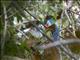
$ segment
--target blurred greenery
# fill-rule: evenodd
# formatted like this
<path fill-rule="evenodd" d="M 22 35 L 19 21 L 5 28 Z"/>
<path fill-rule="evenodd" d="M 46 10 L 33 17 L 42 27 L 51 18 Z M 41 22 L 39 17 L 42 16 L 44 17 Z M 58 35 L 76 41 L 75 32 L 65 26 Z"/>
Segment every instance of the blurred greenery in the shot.
<path fill-rule="evenodd" d="M 13 22 L 14 21 L 14 17 L 16 17 L 18 22 L 17 24 L 21 22 L 22 24 L 23 20 L 22 18 L 24 17 L 25 19 L 25 21 L 31 21 L 32 19 L 32 17 L 33 16 L 34 16 L 38 19 L 40 20 L 44 20 L 46 14 L 47 15 L 52 15 L 54 19 L 56 19 L 58 21 L 58 25 L 60 23 L 60 19 L 61 18 L 57 19 L 57 16 L 61 17 L 60 13 L 59 15 L 60 12 L 65 10 L 65 8 L 63 4 L 63 0 L 53 0 L 55 1 L 51 0 L 44 1 L 30 0 L 26 0 L 28 1 L 22 0 L 1 0 L 0 3 L 1 4 L 0 9 L 1 10 L 0 13 L 0 31 L 1 41 L 0 39 L 1 43 L 1 47 L 4 49 L 0 49 L 2 50 L 0 51 L 4 53 L 1 55 L 5 56 L 6 55 L 11 56 L 15 56 L 23 58 L 26 58 L 27 55 L 28 54 L 30 53 L 30 57 L 35 56 L 36 58 L 36 59 L 34 58 L 32 59 L 35 60 L 37 59 L 37 55 L 39 57 L 38 55 L 35 54 L 37 53 L 33 54 L 35 51 L 32 51 L 31 47 L 28 47 L 30 46 L 26 43 L 29 41 L 31 41 L 33 43 L 31 40 L 37 41 L 40 42 L 40 40 L 42 44 L 45 42 L 43 38 L 37 38 L 33 36 L 30 33 L 25 35 L 29 36 L 29 39 L 26 39 L 23 35 L 20 39 L 17 35 L 17 33 L 20 31 L 17 31 L 17 30 L 19 26 L 15 26 Z M 63 14 L 63 18 L 61 19 L 62 21 L 62 28 L 66 28 L 69 24 L 69 21 L 66 15 Z M 70 48 L 72 52 L 76 54 L 80 54 L 80 48 L 79 50 L 80 45 L 72 45 Z M 75 33 L 78 39 L 79 37 L 80 39 L 80 27 L 76 26 L 74 26 L 72 27 L 76 30 Z M 78 18 L 76 19 L 74 15 L 73 13 L 72 18 L 74 19 L 70 21 L 74 23 L 71 25 L 75 25 L 76 22 L 74 21 L 78 20 Z M 75 6 L 79 7 L 78 3 L 75 1 L 73 1 L 73 7 Z M 47 36 L 51 38 L 50 33 L 52 33 L 48 31 L 47 33 L 45 32 L 44 32 Z M 5 21 L 7 21 L 7 27 L 5 28 L 8 28 L 4 31 L 6 24 L 5 26 Z M 6 34 L 4 39 L 3 36 L 4 38 L 4 33 L 6 30 Z M 7 18 L 6 20 L 4 16 L 7 15 L 6 18 Z M 42 14 L 42 17 L 38 16 Z M 29 53 L 26 54 L 25 50 L 26 51 Z M 74 28 L 76 27 L 79 29 Z M 35 45 L 37 44 L 35 43 L 34 43 Z M 65 34 L 64 32 L 63 35 Z M 18 42 L 19 44 L 16 43 Z M 31 13 L 32 15 L 32 16 L 31 16 Z M 71 16 L 70 14 L 69 16 Z M 34 20 L 36 20 L 35 18 Z M 22 25 L 21 26 L 22 28 Z"/>

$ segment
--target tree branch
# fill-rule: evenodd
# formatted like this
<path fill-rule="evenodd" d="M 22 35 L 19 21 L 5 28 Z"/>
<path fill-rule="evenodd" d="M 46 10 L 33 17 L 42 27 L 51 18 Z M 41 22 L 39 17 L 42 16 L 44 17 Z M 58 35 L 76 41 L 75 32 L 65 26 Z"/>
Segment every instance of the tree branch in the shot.
<path fill-rule="evenodd" d="M 80 44 L 80 39 L 66 39 L 68 40 L 64 40 L 53 42 L 54 43 L 44 44 L 37 47 L 39 49 L 45 49 L 58 46 L 63 45 L 74 44 L 75 43 Z"/>
<path fill-rule="evenodd" d="M 2 4 L 3 6 L 4 18 L 4 25 L 3 36 L 1 38 L 1 59 L 3 57 L 4 53 L 4 46 L 6 37 L 7 31 L 7 25 L 8 21 L 5 19 L 7 19 L 6 6 L 3 4 L 5 3 Z"/>

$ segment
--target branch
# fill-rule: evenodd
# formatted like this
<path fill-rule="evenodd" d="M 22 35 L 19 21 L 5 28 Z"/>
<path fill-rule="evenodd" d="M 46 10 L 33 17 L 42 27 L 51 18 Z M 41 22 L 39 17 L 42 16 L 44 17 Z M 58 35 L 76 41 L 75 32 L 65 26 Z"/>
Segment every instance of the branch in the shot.
<path fill-rule="evenodd" d="M 3 57 L 4 53 L 4 46 L 6 38 L 7 31 L 7 27 L 8 23 L 7 25 L 8 21 L 6 20 L 7 18 L 6 7 L 3 3 L 2 5 L 3 5 L 4 17 L 4 27 L 3 34 L 1 38 L 1 59 Z"/>
<path fill-rule="evenodd" d="M 60 45 L 60 47 L 66 54 L 67 55 L 74 59 L 75 60 L 77 60 L 76 56 L 75 56 L 71 53 L 69 53 L 71 52 L 67 50 L 69 49 L 64 46 L 65 45 Z"/>
<path fill-rule="evenodd" d="M 66 9 L 65 12 L 65 13 L 67 17 L 70 24 L 72 23 L 67 11 Z"/>
<path fill-rule="evenodd" d="M 4 16 L 4 25 L 3 36 L 1 38 L 1 57 L 3 57 L 4 51 L 4 47 L 6 36 L 7 32 L 8 20 L 10 18 L 18 12 L 16 12 L 14 13 L 8 17 L 7 14 L 11 9 L 10 8 L 7 12 L 6 7 L 3 3 L 4 14 L 3 12 Z M 1 14 L 0 18 L 2 16 Z"/>
<path fill-rule="evenodd" d="M 7 2 L 6 11 L 6 13 L 10 12 L 11 10 L 11 6 L 12 8 L 11 4 L 12 6 L 11 1 L 6 1 L 1 0 L 0 2 L 4 4 L 6 3 L 4 2 Z M 0 18 L 4 16 L 5 14 L 3 12 L 0 16 Z M 3 5 L 0 6 L 1 8 Z M 9 2 L 9 3 L 8 4 L 8 2 Z"/>
<path fill-rule="evenodd" d="M 10 12 L 11 10 L 11 8 L 9 8 L 6 13 Z M 4 14 L 3 12 L 0 16 L 0 19 Z"/>
<path fill-rule="evenodd" d="M 80 40 L 78 38 L 77 40 L 73 39 L 69 39 L 67 40 L 57 41 L 55 42 L 43 45 L 36 47 L 39 49 L 45 49 L 58 46 L 63 45 L 74 44 L 75 43 L 80 44 Z"/>
<path fill-rule="evenodd" d="M 25 59 L 14 56 L 5 55 L 2 60 L 6 60 L 4 59 L 11 60 L 27 60 Z"/>
<path fill-rule="evenodd" d="M 70 10 L 67 11 L 74 13 L 72 14 L 76 14 L 80 16 L 80 14 Z"/>
<path fill-rule="evenodd" d="M 28 39 L 30 38 L 27 36 L 26 35 L 24 32 L 18 29 L 15 30 L 17 30 L 21 33 Z"/>

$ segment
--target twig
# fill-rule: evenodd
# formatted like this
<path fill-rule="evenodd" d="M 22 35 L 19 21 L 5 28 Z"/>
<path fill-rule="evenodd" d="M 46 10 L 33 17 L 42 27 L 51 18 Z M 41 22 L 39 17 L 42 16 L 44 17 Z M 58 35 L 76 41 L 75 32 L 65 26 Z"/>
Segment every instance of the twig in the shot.
<path fill-rule="evenodd" d="M 69 56 L 75 60 L 77 60 L 77 58 L 76 57 L 71 54 L 73 53 L 68 52 L 66 48 L 62 45 L 60 45 L 60 48 Z"/>
<path fill-rule="evenodd" d="M 10 7 L 6 13 L 10 12 L 11 10 L 11 9 Z M 4 14 L 4 13 L 0 15 L 0 19 Z"/>
<path fill-rule="evenodd" d="M 65 10 L 65 13 L 67 17 L 70 24 L 71 24 L 71 21 L 69 16 L 68 15 L 67 10 Z"/>
<path fill-rule="evenodd" d="M 72 14 L 76 14 L 80 16 L 80 14 L 70 10 L 67 11 L 74 13 Z"/>
<path fill-rule="evenodd" d="M 25 33 L 18 29 L 17 30 L 21 33 L 28 39 L 30 38 L 28 36 L 27 37 Z"/>

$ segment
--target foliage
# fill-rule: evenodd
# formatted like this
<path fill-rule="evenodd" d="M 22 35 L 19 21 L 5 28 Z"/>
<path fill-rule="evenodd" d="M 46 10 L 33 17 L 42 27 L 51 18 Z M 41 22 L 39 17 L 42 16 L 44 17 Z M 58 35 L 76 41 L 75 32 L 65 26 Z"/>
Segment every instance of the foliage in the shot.
<path fill-rule="evenodd" d="M 72 22 L 72 26 L 76 31 L 75 30 L 76 36 L 80 38 L 80 29 L 78 32 L 77 29 L 74 27 L 78 27 L 73 25 L 75 25 L 75 19 L 76 21 L 78 18 L 76 19 L 75 16 L 76 12 L 73 10 L 74 13 L 71 13 L 74 15 L 71 15 L 69 14 L 70 10 L 68 13 L 70 17 L 70 21 L 69 22 L 69 20 L 64 12 L 63 17 L 61 20 L 61 18 L 57 19 L 57 15 L 58 16 L 61 17 L 61 14 L 58 14 L 66 9 L 66 7 L 64 7 L 63 2 L 63 0 L 56 0 L 52 1 L 48 0 L 47 1 L 43 1 L 29 0 L 30 1 L 26 0 L 28 1 L 23 0 L 19 1 L 21 0 L 11 0 L 7 1 L 5 0 L 1 0 L 0 3 L 1 5 L 0 10 L 1 8 L 0 15 L 0 27 L 1 45 L 2 49 L 1 47 L 2 50 L 1 51 L 2 53 L 3 51 L 2 56 L 7 55 L 16 56 L 20 57 L 25 58 L 27 54 L 31 53 L 30 54 L 30 58 L 32 55 L 33 52 L 34 53 L 27 43 L 27 42 L 31 40 L 32 43 L 32 40 L 39 42 L 41 41 L 40 45 L 41 44 L 45 44 L 45 41 L 42 41 L 46 39 L 44 39 L 44 35 L 42 38 L 36 38 L 30 34 L 22 34 L 27 36 L 30 38 L 28 39 L 24 37 L 26 36 L 24 36 L 20 38 L 17 35 L 18 31 L 19 33 L 18 29 L 22 31 L 25 28 L 22 28 L 24 24 L 22 25 L 18 25 L 17 27 L 13 24 L 14 18 L 15 17 L 16 17 L 18 22 L 17 24 L 19 24 L 21 22 L 22 24 L 23 20 L 24 17 L 24 20 L 29 22 L 30 23 L 29 21 L 33 20 L 37 20 L 38 22 L 38 19 L 41 20 L 43 19 L 44 21 L 45 16 L 48 15 L 52 15 L 55 20 L 56 18 L 59 24 L 60 23 L 61 25 L 60 21 L 62 20 L 62 28 L 66 28 L 69 24 L 70 22 L 71 21 Z M 80 52 L 80 49 L 78 49 L 79 47 L 74 48 L 74 46 L 72 46 L 71 49 L 71 51 L 76 53 Z M 73 7 L 75 6 L 79 7 L 78 3 L 75 1 L 73 1 L 74 5 L 73 3 Z M 44 32 L 47 36 L 51 38 L 50 33 L 52 32 Z M 31 28 L 32 28 L 36 26 L 31 26 Z M 25 51 L 29 52 L 26 54 Z M 42 17 L 41 17 L 38 15 L 42 15 Z M 33 43 L 36 45 L 37 45 L 37 43 Z M 4 23 L 8 22 L 7 23 L 7 24 Z M 33 55 L 33 56 L 37 56 L 35 55 Z M 26 23 L 25 26 L 27 25 Z M 6 26 L 6 31 L 5 29 Z M 5 31 L 5 36 L 4 34 Z M 19 44 L 16 43 L 18 42 Z M 6 19 L 5 17 L 6 15 Z M 71 18 L 72 16 L 72 20 Z M 71 10 L 72 12 L 72 9 Z M 33 19 L 34 18 L 36 19 Z M 18 28 L 19 27 L 21 28 Z M 63 34 L 64 36 L 64 33 Z"/>

